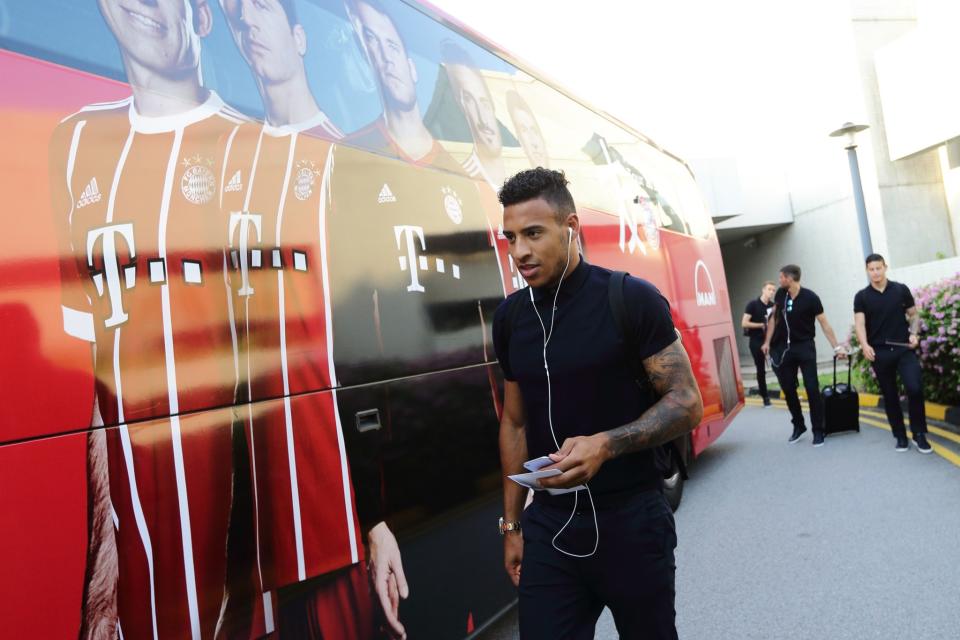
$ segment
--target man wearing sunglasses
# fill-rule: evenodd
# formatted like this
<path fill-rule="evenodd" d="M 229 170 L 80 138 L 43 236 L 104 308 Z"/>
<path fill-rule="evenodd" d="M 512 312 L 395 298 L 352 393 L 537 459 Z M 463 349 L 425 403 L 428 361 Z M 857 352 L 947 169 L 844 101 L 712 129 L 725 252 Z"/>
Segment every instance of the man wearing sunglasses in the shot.
<path fill-rule="evenodd" d="M 774 298 L 775 308 L 767 324 L 766 336 L 762 349 L 764 355 L 769 355 L 773 369 L 779 381 L 792 417 L 793 431 L 788 441 L 795 444 L 806 431 L 802 410 L 798 394 L 798 371 L 802 373 L 804 385 L 807 395 L 813 434 L 813 446 L 818 447 L 824 444 L 824 419 L 817 372 L 817 362 L 815 340 L 815 320 L 819 322 L 824 333 L 839 358 L 847 357 L 846 349 L 839 342 L 825 315 L 822 302 L 815 292 L 800 285 L 801 269 L 798 265 L 790 264 L 781 268 L 779 275 L 780 288 Z"/>

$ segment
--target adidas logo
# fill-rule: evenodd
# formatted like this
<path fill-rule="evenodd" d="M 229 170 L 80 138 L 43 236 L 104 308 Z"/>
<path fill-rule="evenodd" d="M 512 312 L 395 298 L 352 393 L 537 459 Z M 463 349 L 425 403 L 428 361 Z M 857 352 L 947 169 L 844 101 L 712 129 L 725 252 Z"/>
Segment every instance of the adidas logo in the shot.
<path fill-rule="evenodd" d="M 242 190 L 241 175 L 241 171 L 237 170 L 233 175 L 224 189 L 225 192 L 236 192 Z"/>
<path fill-rule="evenodd" d="M 378 196 L 378 204 L 390 203 L 398 201 L 393 194 L 388 185 L 385 182 Z"/>
<path fill-rule="evenodd" d="M 82 193 L 76 206 L 78 209 L 88 205 L 96 203 L 100 201 L 102 196 L 98 188 L 96 177 L 94 177 L 87 185 Z"/>

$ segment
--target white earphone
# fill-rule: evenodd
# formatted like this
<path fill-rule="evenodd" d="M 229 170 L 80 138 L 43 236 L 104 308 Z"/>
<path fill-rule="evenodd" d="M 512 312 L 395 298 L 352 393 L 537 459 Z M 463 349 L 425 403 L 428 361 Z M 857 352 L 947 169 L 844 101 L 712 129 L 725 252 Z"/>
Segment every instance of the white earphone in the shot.
<path fill-rule="evenodd" d="M 551 313 L 550 328 L 548 332 L 536 306 L 531 286 L 530 291 L 530 301 L 542 328 L 544 337 L 543 348 L 543 359 L 547 382 L 548 402 L 548 422 L 552 438 L 558 452 L 561 448 L 552 424 L 552 393 L 549 368 L 547 358 L 547 347 L 550 341 L 555 324 L 556 305 L 561 284 L 569 268 L 571 256 L 570 251 L 575 230 L 568 226 L 568 242 L 567 261 L 556 290 Z M 588 483 L 584 484 L 591 505 L 596 534 L 594 549 L 586 554 L 576 554 L 561 549 L 557 544 L 557 540 L 576 515 L 579 498 L 579 491 L 574 492 L 574 505 L 569 518 L 553 538 L 551 542 L 552 546 L 559 552 L 570 557 L 579 558 L 585 558 L 593 556 L 596 552 L 599 545 L 599 529 L 595 504 Z"/>

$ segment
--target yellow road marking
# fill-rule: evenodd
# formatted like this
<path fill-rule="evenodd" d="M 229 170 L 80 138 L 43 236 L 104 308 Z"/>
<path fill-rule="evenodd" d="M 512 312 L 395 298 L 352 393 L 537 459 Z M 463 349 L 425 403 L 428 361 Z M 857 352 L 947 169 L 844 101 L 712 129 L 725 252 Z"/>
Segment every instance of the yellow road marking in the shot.
<path fill-rule="evenodd" d="M 928 426 L 928 432 L 939 437 L 949 440 L 960 445 L 960 435 L 950 431 L 934 426 Z M 865 413 L 886 420 L 885 414 L 882 409 L 871 409 L 861 406 L 861 416 Z M 751 399 L 746 402 L 752 405 L 758 405 L 762 406 L 762 401 Z M 781 400 L 771 400 L 778 406 L 786 406 L 785 401 Z M 905 417 L 905 424 L 909 427 L 910 423 L 909 419 Z"/>
<path fill-rule="evenodd" d="M 949 449 L 937 443 L 931 442 L 931 446 L 935 453 L 960 468 L 960 456 Z M 932 434 L 936 435 L 960 444 L 960 436 L 951 432 L 935 427 L 928 427 L 928 431 Z M 888 423 L 878 420 L 874 418 L 861 415 L 860 420 L 864 423 L 873 427 L 891 431 Z M 785 401 L 777 399 L 778 400 L 772 400 L 773 406 L 783 409 L 787 407 Z M 746 400 L 746 403 L 755 406 L 762 406 L 762 401 L 751 398 Z M 909 420 L 905 419 L 905 423 L 909 426 Z"/>
<path fill-rule="evenodd" d="M 946 440 L 960 444 L 960 435 L 939 427 L 935 427 L 927 426 L 927 431 Z M 872 409 L 861 406 L 861 417 L 864 414 L 886 420 L 886 415 L 882 409 Z M 748 403 L 754 405 L 762 405 L 762 401 L 754 400 L 751 398 Z M 778 405 L 786 406 L 786 403 L 782 400 L 772 400 Z M 903 423 L 910 427 L 910 419 L 904 416 Z"/>
<path fill-rule="evenodd" d="M 952 441 L 956 443 L 960 444 L 960 436 L 952 432 L 936 427 L 928 426 L 928 431 L 931 433 L 944 438 Z M 909 425 L 909 421 L 905 420 L 906 424 Z"/>
<path fill-rule="evenodd" d="M 934 442 L 930 442 L 931 446 L 935 453 L 957 466 L 960 467 L 960 455 L 956 454 L 947 448 Z M 887 423 L 861 417 L 861 421 L 873 427 L 883 429 L 887 431 L 892 431 Z"/>

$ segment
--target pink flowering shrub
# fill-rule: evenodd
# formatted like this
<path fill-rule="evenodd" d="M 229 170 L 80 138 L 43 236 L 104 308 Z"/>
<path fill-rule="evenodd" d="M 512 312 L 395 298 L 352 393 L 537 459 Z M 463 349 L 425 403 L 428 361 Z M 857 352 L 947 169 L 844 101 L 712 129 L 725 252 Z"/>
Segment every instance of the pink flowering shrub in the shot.
<path fill-rule="evenodd" d="M 914 290 L 913 294 L 920 316 L 920 342 L 918 353 L 922 365 L 925 400 L 950 405 L 960 405 L 960 273 L 943 280 Z M 879 393 L 875 375 L 869 362 L 859 354 L 855 360 L 854 368 L 859 374 L 865 391 Z M 850 344 L 855 347 L 858 343 L 855 333 L 851 330 Z"/>

